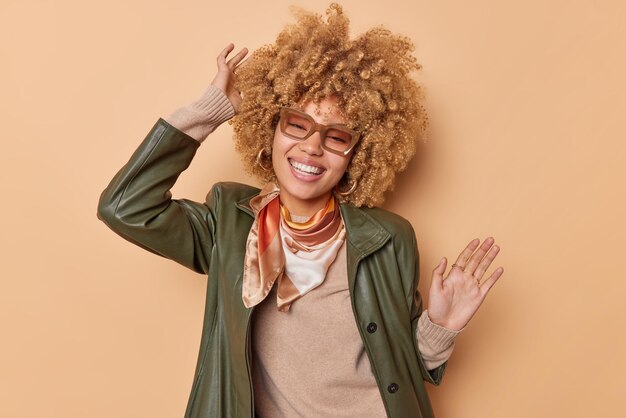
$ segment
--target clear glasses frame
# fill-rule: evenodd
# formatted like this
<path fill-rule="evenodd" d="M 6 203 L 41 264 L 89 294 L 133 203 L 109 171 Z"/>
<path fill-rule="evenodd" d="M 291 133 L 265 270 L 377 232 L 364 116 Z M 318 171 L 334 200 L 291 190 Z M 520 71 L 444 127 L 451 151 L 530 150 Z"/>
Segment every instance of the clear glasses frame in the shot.
<path fill-rule="evenodd" d="M 341 124 L 332 124 L 326 125 L 318 123 L 308 114 L 296 109 L 288 107 L 282 107 L 280 110 L 280 118 L 279 125 L 282 133 L 290 138 L 300 141 L 303 141 L 310 137 L 313 133 L 318 132 L 320 133 L 321 143 L 322 148 L 327 151 L 338 155 L 345 156 L 349 154 L 357 143 L 361 135 L 356 131 L 350 129 Z M 351 138 L 346 150 L 341 151 L 330 148 L 326 145 L 326 132 L 330 129 L 337 129 L 349 133 Z M 290 112 L 308 120 L 311 124 L 311 128 L 304 137 L 295 136 L 287 132 L 287 116 Z"/>

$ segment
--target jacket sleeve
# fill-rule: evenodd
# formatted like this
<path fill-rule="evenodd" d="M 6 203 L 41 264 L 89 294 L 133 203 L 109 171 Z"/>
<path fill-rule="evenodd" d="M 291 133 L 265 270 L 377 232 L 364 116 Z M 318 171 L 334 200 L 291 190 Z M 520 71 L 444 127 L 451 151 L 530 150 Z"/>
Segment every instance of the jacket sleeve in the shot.
<path fill-rule="evenodd" d="M 418 289 L 419 279 L 419 253 L 415 233 L 410 226 L 412 249 L 414 256 L 410 258 L 414 260 L 413 266 L 407 266 L 409 271 L 413 272 L 413 282 L 412 293 L 409 297 L 411 324 L 412 333 L 416 336 L 415 341 L 416 346 L 415 350 L 417 354 L 419 366 L 424 380 L 429 382 L 434 385 L 440 385 L 447 365 L 447 361 L 432 370 L 428 370 L 424 359 L 419 349 L 419 343 L 416 339 L 420 337 L 418 330 L 418 323 L 420 316 L 424 313 L 422 296 Z"/>
<path fill-rule="evenodd" d="M 204 204 L 185 199 L 173 199 L 170 190 L 179 176 L 190 164 L 201 143 L 171 125 L 160 117 L 124 166 L 118 172 L 101 194 L 98 205 L 97 217 L 116 233 L 125 239 L 151 252 L 175 261 L 199 273 L 208 274 L 209 259 L 215 236 L 215 209 L 217 205 L 218 194 L 212 189 L 208 194 Z"/>

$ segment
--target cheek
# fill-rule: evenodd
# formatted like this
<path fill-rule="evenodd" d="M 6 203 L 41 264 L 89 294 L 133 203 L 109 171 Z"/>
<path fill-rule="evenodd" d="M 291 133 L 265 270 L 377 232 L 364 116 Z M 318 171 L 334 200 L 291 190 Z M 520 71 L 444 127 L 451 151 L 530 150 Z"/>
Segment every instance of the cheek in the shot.
<path fill-rule="evenodd" d="M 274 157 L 276 147 L 277 143 L 276 139 L 276 135 L 275 134 L 272 141 L 271 150 L 272 157 Z"/>
<path fill-rule="evenodd" d="M 275 132 L 275 133 L 272 145 L 272 159 L 271 159 L 274 171 L 275 174 L 280 177 L 288 168 L 285 164 L 285 156 L 293 144 L 287 139 L 279 132 Z"/>
<path fill-rule="evenodd" d="M 335 184 L 339 183 L 346 172 L 350 159 L 336 156 L 339 158 L 333 159 L 332 164 L 333 170 L 332 182 Z"/>
<path fill-rule="evenodd" d="M 274 165 L 275 165 L 280 154 L 281 148 L 281 144 L 279 134 L 278 132 L 275 132 L 272 144 L 272 161 Z"/>
<path fill-rule="evenodd" d="M 342 173 L 346 171 L 352 158 L 352 153 L 346 157 L 342 157 L 338 160 L 336 165 L 337 169 L 341 171 Z"/>

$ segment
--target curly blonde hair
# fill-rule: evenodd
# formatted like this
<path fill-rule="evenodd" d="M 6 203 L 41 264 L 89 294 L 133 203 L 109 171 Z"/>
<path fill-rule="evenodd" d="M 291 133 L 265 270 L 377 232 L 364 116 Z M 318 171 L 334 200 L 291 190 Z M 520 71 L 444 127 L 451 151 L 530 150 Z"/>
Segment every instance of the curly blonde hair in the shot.
<path fill-rule="evenodd" d="M 344 176 L 338 186 L 347 189 L 356 181 L 357 186 L 353 193 L 347 196 L 336 195 L 339 201 L 371 207 L 383 203 L 385 191 L 393 189 L 396 174 L 405 169 L 420 139 L 425 142 L 428 123 L 427 114 L 422 104 L 423 96 L 421 88 L 410 76 L 411 71 L 422 68 L 411 53 L 415 47 L 408 37 L 393 34 L 382 26 L 373 27 L 353 40 L 349 39 L 349 20 L 338 3 L 332 3 L 326 11 L 327 22 L 318 14 L 292 7 L 298 23 L 285 26 L 273 44 L 266 45 L 253 52 L 245 63 L 236 69 L 236 88 L 241 92 L 242 100 L 237 113 L 229 122 L 233 125 L 235 145 L 249 173 L 265 181 L 275 181 L 275 172 L 263 170 L 257 162 L 258 152 L 270 156 L 280 108 L 311 100 L 317 104 L 325 97 L 336 96 L 338 100 L 338 110 L 350 128 L 360 132 L 360 138 Z"/>

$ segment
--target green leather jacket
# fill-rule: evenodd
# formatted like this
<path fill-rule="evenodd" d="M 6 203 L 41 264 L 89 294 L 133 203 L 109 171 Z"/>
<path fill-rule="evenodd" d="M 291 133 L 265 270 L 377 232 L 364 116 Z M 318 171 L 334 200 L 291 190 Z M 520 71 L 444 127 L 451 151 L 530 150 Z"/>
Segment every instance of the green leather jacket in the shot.
<path fill-rule="evenodd" d="M 97 216 L 116 233 L 139 246 L 208 276 L 205 313 L 199 355 L 185 418 L 229 417 L 255 417 L 250 364 L 250 320 L 254 309 L 244 308 L 241 293 L 246 237 L 254 219 L 248 200 L 260 192 L 257 188 L 236 183 L 219 183 L 213 186 L 203 203 L 182 199 L 173 199 L 170 190 L 179 176 L 191 163 L 200 143 L 160 118 L 126 164 L 120 169 L 100 196 Z M 354 317 L 370 362 L 388 417 L 434 417 L 424 381 L 439 386 L 447 363 L 429 372 L 424 366 L 415 337 L 418 318 L 422 311 L 422 299 L 417 289 L 419 259 L 414 232 L 409 222 L 397 215 L 378 208 L 359 208 L 344 203 L 340 207 L 347 231 L 347 256 L 349 287 Z"/>

